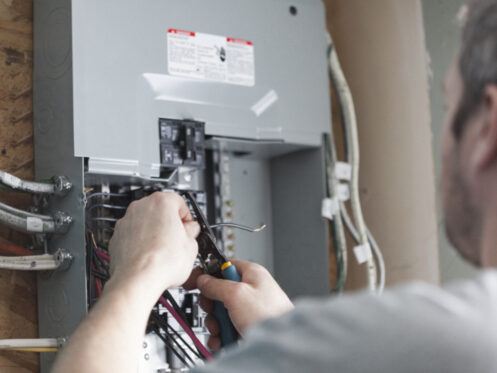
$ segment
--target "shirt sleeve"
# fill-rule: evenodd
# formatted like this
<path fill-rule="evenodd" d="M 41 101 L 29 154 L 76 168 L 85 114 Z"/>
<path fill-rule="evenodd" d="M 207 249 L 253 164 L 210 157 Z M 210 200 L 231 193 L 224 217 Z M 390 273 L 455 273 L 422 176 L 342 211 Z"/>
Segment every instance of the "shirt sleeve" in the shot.
<path fill-rule="evenodd" d="M 424 284 L 414 284 L 387 292 L 380 297 L 366 293 L 325 300 L 305 300 L 298 303 L 295 310 L 277 319 L 269 320 L 252 329 L 240 345 L 227 351 L 215 361 L 193 371 L 197 373 L 314 372 L 362 372 L 374 373 L 401 372 L 405 373 L 446 372 L 457 373 L 482 372 L 497 373 L 497 360 L 494 352 L 496 347 L 495 308 L 486 301 L 478 302 L 489 297 L 483 290 L 480 298 L 471 299 Z"/>

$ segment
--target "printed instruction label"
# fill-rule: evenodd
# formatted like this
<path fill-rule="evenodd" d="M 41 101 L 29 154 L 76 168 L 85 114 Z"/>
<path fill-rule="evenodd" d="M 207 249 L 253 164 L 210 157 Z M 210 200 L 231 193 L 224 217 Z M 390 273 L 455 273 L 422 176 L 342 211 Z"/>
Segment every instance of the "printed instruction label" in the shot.
<path fill-rule="evenodd" d="M 168 71 L 170 75 L 193 78 L 198 79 L 245 86 L 255 86 L 255 69 L 254 46 L 251 41 L 232 37 L 220 36 L 170 28 L 167 33 L 167 53 Z"/>

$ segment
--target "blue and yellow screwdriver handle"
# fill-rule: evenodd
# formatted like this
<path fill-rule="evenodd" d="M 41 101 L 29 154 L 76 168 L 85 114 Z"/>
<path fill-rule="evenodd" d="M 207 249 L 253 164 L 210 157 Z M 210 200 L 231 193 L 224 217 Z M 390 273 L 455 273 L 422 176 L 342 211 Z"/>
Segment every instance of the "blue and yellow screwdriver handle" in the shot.
<path fill-rule="evenodd" d="M 214 305 L 213 313 L 219 325 L 220 329 L 221 346 L 226 347 L 234 343 L 239 339 L 239 335 L 234 326 L 230 318 L 227 310 L 223 304 L 223 303 L 215 300 Z M 221 272 L 223 279 L 237 282 L 241 282 L 241 277 L 236 268 L 229 260 L 221 265 Z"/>

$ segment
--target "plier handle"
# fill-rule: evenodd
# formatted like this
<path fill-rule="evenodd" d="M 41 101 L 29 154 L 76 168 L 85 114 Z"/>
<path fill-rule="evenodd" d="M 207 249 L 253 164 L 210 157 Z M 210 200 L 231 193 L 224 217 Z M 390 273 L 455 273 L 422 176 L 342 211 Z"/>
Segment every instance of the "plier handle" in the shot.
<path fill-rule="evenodd" d="M 192 194 L 189 192 L 183 192 L 185 198 L 189 203 L 195 218 L 200 227 L 200 232 L 197 238 L 199 257 L 203 270 L 207 273 L 220 278 L 237 282 L 241 282 L 241 277 L 236 268 L 222 252 L 217 245 L 215 236 L 203 213 Z M 214 315 L 218 322 L 220 327 L 221 341 L 222 346 L 224 347 L 236 342 L 239 336 L 230 319 L 227 311 L 222 303 L 216 301 L 214 304 Z"/>

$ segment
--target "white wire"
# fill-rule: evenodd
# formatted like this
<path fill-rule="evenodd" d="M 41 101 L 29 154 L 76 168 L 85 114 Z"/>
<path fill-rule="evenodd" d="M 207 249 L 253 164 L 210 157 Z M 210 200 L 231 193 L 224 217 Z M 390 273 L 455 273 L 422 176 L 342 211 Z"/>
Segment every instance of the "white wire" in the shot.
<path fill-rule="evenodd" d="M 347 82 L 339 61 L 331 36 L 329 36 L 330 45 L 329 58 L 330 73 L 338 98 L 342 111 L 345 128 L 345 135 L 350 159 L 348 160 L 352 169 L 352 176 L 350 181 L 352 214 L 356 224 L 358 232 L 360 245 L 365 245 L 369 243 L 367 231 L 367 227 L 364 220 L 359 193 L 359 173 L 360 157 L 356 114 L 353 99 Z M 368 285 L 370 290 L 374 291 L 376 289 L 377 275 L 377 269 L 373 258 L 369 258 L 366 263 L 367 265 Z"/>
<path fill-rule="evenodd" d="M 339 275 L 337 281 L 337 288 L 339 292 L 343 291 L 348 275 L 348 255 L 346 238 L 340 211 L 337 211 L 333 216 L 332 224 L 334 225 L 336 250 L 340 253 L 341 259 L 342 259 L 340 264 L 337 255 L 337 268 Z M 334 173 L 334 169 L 337 159 L 336 149 L 334 141 L 333 131 L 331 131 L 329 138 L 329 145 L 330 149 L 324 149 L 329 153 L 326 159 L 332 162 L 326 162 L 326 170 L 328 182 L 328 195 L 332 198 L 337 198 L 337 189 L 338 181 Z"/>
<path fill-rule="evenodd" d="M 17 177 L 6 172 L 0 170 L 0 183 L 6 186 L 15 190 L 23 191 L 32 193 L 47 194 L 54 194 L 56 189 L 55 185 L 51 183 L 46 183 L 30 181 L 23 180 Z"/>
<path fill-rule="evenodd" d="M 50 254 L 42 254 L 44 255 L 30 256 L 17 256 L 10 257 L 0 256 L 0 269 L 14 270 L 25 271 L 34 271 L 55 270 L 60 266 L 61 262 L 57 260 L 55 256 Z"/>
<path fill-rule="evenodd" d="M 0 350 L 22 348 L 28 348 L 26 349 L 35 348 L 57 348 L 59 345 L 59 340 L 52 338 L 45 339 L 6 339 L 0 340 Z"/>
<path fill-rule="evenodd" d="M 386 281 L 386 269 L 383 255 L 378 244 L 376 240 L 368 228 L 368 239 L 373 251 L 373 255 L 375 255 L 378 265 L 379 272 L 378 291 L 377 289 L 378 294 L 383 293 L 385 287 Z M 355 241 L 359 243 L 359 236 L 357 230 L 353 224 L 353 223 L 343 202 L 340 207 L 341 214 L 344 222 Z"/>

